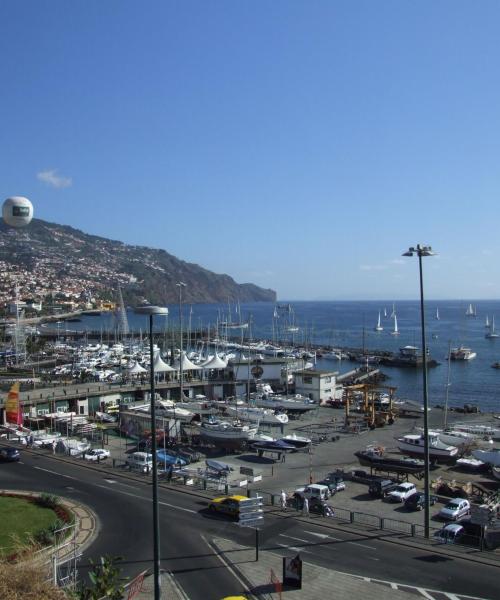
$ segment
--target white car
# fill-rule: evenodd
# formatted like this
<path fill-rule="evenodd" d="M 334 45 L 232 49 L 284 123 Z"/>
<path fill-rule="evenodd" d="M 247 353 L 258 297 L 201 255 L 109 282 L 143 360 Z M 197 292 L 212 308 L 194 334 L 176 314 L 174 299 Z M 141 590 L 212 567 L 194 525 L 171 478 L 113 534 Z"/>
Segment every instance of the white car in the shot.
<path fill-rule="evenodd" d="M 328 486 L 320 484 L 310 484 L 300 488 L 295 489 L 294 495 L 310 500 L 313 498 L 323 501 L 327 500 L 330 496 L 330 491 Z"/>
<path fill-rule="evenodd" d="M 100 461 L 109 457 L 110 455 L 110 451 L 105 449 L 94 449 L 87 451 L 85 454 L 85 459 L 91 461 Z"/>
<path fill-rule="evenodd" d="M 415 484 L 407 482 L 400 484 L 394 489 L 387 494 L 387 500 L 394 502 L 403 502 L 412 495 L 416 493 L 417 491 Z"/>
<path fill-rule="evenodd" d="M 438 516 L 446 520 L 456 521 L 462 517 L 467 516 L 470 512 L 470 504 L 468 500 L 461 498 L 453 498 L 439 511 Z"/>

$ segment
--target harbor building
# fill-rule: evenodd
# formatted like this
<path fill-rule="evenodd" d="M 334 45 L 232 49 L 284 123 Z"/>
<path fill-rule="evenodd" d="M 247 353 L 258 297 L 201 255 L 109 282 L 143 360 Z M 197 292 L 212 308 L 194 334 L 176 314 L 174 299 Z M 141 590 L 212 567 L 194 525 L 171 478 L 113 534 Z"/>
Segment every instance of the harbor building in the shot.
<path fill-rule="evenodd" d="M 337 383 L 338 371 L 316 370 L 308 370 L 304 369 L 294 372 L 295 384 L 295 392 L 308 397 L 313 400 L 320 402 L 332 399 L 341 399 L 342 395 L 343 385 Z"/>

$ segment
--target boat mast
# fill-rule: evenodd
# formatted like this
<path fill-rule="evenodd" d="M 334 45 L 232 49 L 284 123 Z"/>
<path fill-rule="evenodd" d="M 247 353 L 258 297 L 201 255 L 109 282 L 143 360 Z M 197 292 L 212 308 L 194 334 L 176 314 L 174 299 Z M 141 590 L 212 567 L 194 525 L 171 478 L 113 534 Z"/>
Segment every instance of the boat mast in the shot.
<path fill-rule="evenodd" d="M 450 339 L 448 349 L 448 359 L 447 376 L 447 380 L 445 394 L 445 400 L 444 419 L 443 426 L 445 430 L 447 426 L 448 401 L 449 397 L 450 377 L 451 357 L 451 341 Z"/>

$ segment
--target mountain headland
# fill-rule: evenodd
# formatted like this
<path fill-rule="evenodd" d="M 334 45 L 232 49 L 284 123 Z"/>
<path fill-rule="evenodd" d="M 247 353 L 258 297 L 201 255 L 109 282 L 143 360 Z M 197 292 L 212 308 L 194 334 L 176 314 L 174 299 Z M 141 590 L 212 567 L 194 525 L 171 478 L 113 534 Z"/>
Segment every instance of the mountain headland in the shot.
<path fill-rule="evenodd" d="M 186 262 L 161 249 L 130 245 L 117 241 L 85 233 L 69 226 L 51 223 L 38 219 L 34 219 L 27 228 L 17 230 L 0 223 L 0 301 L 4 303 L 12 302 L 14 298 L 14 288 L 18 288 L 18 298 L 46 304 L 54 299 L 90 302 L 97 300 L 117 302 L 119 287 L 125 303 L 132 305 L 142 302 L 157 304 L 175 303 L 179 297 L 177 282 L 184 281 L 183 300 L 190 303 L 239 301 L 243 302 L 276 301 L 276 292 L 250 283 L 237 284 L 230 275 L 214 273 L 196 264 Z"/>

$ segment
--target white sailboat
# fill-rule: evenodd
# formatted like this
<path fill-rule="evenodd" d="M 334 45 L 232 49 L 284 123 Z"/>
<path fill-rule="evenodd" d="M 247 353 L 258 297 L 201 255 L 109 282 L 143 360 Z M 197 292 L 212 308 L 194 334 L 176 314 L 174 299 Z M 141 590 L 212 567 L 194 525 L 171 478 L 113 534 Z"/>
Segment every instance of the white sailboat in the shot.
<path fill-rule="evenodd" d="M 374 329 L 374 330 L 378 332 L 383 331 L 383 327 L 381 325 L 381 313 L 379 310 L 378 316 L 378 320 L 377 324 Z"/>
<path fill-rule="evenodd" d="M 486 315 L 485 324 L 485 328 L 489 328 L 490 326 L 489 319 L 488 315 Z"/>
<path fill-rule="evenodd" d="M 384 318 L 387 318 L 388 314 L 387 316 L 387 311 L 386 307 L 384 307 L 384 311 L 383 315 L 384 313 Z"/>
<path fill-rule="evenodd" d="M 436 313 L 435 318 L 436 320 L 440 320 L 439 311 L 438 307 L 437 309 L 436 307 Z"/>
<path fill-rule="evenodd" d="M 394 328 L 392 332 L 391 333 L 390 331 L 391 335 L 397 336 L 400 333 L 398 329 L 397 318 L 397 316 L 394 312 Z"/>
<path fill-rule="evenodd" d="M 500 336 L 499 335 L 495 330 L 495 325 L 494 316 L 492 316 L 492 318 L 489 332 L 487 334 L 486 332 L 485 338 L 490 339 L 498 338 Z"/>
<path fill-rule="evenodd" d="M 476 316 L 476 312 L 474 307 L 473 306 L 471 302 L 469 305 L 469 306 L 466 311 L 466 316 L 470 317 L 474 317 Z"/>
<path fill-rule="evenodd" d="M 392 311 L 390 315 L 390 318 L 394 318 L 396 314 L 395 309 L 395 304 L 393 303 L 392 307 Z"/>

